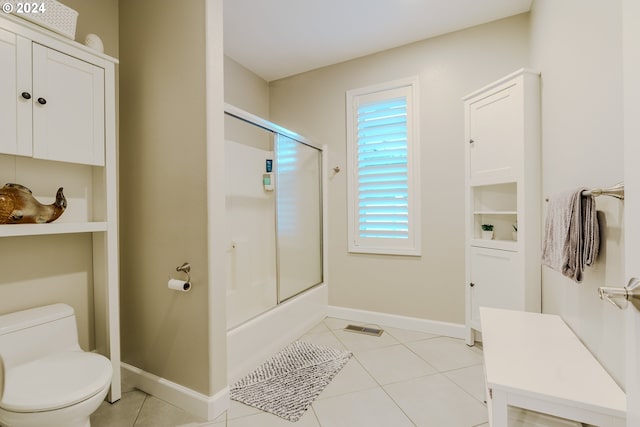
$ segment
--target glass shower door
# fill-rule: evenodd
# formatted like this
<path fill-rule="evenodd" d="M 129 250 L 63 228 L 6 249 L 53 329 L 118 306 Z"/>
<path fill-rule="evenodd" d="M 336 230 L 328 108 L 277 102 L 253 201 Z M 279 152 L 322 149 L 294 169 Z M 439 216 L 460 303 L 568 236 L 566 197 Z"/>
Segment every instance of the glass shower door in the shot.
<path fill-rule="evenodd" d="M 321 151 L 315 148 L 280 134 L 276 138 L 276 196 L 278 271 L 278 301 L 282 302 L 322 282 L 322 186 Z"/>
<path fill-rule="evenodd" d="M 274 133 L 233 117 L 225 116 L 225 161 L 227 232 L 228 249 L 226 254 L 227 276 L 227 327 L 232 328 L 276 306 L 277 298 L 275 208 L 275 192 L 265 188 L 264 179 L 266 163 L 274 158 Z"/>

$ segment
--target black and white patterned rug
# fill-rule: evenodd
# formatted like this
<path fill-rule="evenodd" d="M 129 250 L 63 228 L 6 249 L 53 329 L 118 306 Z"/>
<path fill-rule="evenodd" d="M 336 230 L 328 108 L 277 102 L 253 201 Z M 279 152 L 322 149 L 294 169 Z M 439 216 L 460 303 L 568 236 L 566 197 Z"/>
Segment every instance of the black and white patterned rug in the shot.
<path fill-rule="evenodd" d="M 274 356 L 254 371 L 233 385 L 230 390 L 231 399 L 235 400 L 271 413 L 290 421 L 296 422 L 316 398 L 348 361 L 353 354 L 350 352 L 316 345 L 302 341 L 296 341 Z"/>

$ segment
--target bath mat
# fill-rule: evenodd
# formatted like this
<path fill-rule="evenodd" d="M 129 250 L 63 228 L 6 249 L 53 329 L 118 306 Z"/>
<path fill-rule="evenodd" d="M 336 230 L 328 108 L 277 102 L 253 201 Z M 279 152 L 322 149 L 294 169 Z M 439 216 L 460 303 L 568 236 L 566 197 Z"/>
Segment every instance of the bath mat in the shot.
<path fill-rule="evenodd" d="M 231 399 L 235 400 L 271 413 L 292 422 L 297 421 L 308 408 L 315 399 L 349 360 L 351 356 L 351 352 L 316 345 L 302 341 L 296 341 L 274 356 L 251 373 L 232 386 L 230 390 Z"/>

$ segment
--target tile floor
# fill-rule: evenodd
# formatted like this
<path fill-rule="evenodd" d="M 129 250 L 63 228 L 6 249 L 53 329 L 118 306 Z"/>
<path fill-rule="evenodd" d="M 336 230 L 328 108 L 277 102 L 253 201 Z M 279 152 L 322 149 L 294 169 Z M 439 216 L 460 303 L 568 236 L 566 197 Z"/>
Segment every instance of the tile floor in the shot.
<path fill-rule="evenodd" d="M 352 350 L 354 356 L 326 388 L 298 422 L 291 423 L 278 417 L 234 401 L 227 412 L 216 420 L 207 422 L 200 420 L 169 404 L 135 389 L 123 389 L 123 399 L 112 405 L 105 402 L 91 417 L 92 427 L 191 427 L 214 426 L 239 427 L 397 427 L 411 426 L 458 427 L 488 427 L 488 415 L 484 400 L 483 359 L 480 347 L 467 347 L 462 340 L 382 326 L 385 332 L 380 338 L 343 331 L 348 321 L 332 318 L 327 318 L 300 338 L 316 344 Z"/>

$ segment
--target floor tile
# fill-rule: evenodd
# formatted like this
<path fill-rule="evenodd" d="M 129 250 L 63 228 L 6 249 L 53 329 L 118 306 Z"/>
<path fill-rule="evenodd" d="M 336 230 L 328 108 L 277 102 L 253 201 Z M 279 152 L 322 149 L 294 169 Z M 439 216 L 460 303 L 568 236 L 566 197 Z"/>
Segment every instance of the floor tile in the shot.
<path fill-rule="evenodd" d="M 226 420 L 221 420 L 223 421 L 219 421 L 201 422 L 203 423 L 196 422 L 192 422 L 185 424 L 181 424 L 174 426 L 177 427 L 225 427 L 226 425 Z"/>
<path fill-rule="evenodd" d="M 363 367 L 356 358 L 352 357 L 349 361 L 320 394 L 317 399 L 324 399 L 353 392 L 374 388 L 380 386 Z"/>
<path fill-rule="evenodd" d="M 436 374 L 403 382 L 391 384 L 383 387 L 386 391 L 397 404 L 418 427 L 444 426 L 451 427 L 470 427 L 487 422 L 488 418 L 487 408 L 442 374 Z"/>
<path fill-rule="evenodd" d="M 264 412 L 252 415 L 234 419 L 228 421 L 227 427 L 321 427 L 312 408 L 310 407 L 298 421 L 294 423 L 288 421 L 275 415 Z"/>
<path fill-rule="evenodd" d="M 387 384 L 436 373 L 436 369 L 415 354 L 403 345 L 395 345 L 373 350 L 359 352 L 356 357 L 362 365 L 379 384 Z"/>
<path fill-rule="evenodd" d="M 108 402 L 103 402 L 99 408 L 90 416 L 91 427 L 106 427 L 119 426 L 128 427 L 133 426 L 140 411 L 147 395 L 143 392 L 135 390 L 121 394 L 122 398 L 118 401 L 112 404 Z"/>
<path fill-rule="evenodd" d="M 390 327 L 383 327 L 383 329 L 400 342 L 405 343 L 427 339 L 438 337 L 438 335 L 428 333 L 424 332 L 402 329 Z"/>
<path fill-rule="evenodd" d="M 447 377 L 475 398 L 480 402 L 485 402 L 486 398 L 484 370 L 482 364 L 450 371 L 444 373 Z"/>
<path fill-rule="evenodd" d="M 205 422 L 205 420 L 200 419 L 181 409 L 171 405 L 163 401 L 152 396 L 147 396 L 141 409 L 134 427 L 176 427 L 186 425 L 190 427 L 194 425 L 199 425 Z"/>
<path fill-rule="evenodd" d="M 227 416 L 229 420 L 246 416 L 258 414 L 264 412 L 259 409 L 234 400 L 230 400 L 229 408 L 227 412 Z"/>
<path fill-rule="evenodd" d="M 306 334 L 301 337 L 300 336 L 300 340 L 311 343 L 317 345 L 329 347 L 344 350 L 346 350 L 346 348 L 331 331 L 327 331 L 323 332 L 311 334 Z"/>
<path fill-rule="evenodd" d="M 407 347 L 409 348 L 434 367 L 441 372 L 482 364 L 483 360 L 482 355 L 467 347 L 463 340 L 446 337 L 439 337 L 415 342 L 407 343 Z"/>
<path fill-rule="evenodd" d="M 383 347 L 397 344 L 400 342 L 387 333 L 383 333 L 380 337 L 374 336 L 340 330 L 334 330 L 333 332 L 336 336 L 346 347 L 348 349 L 354 352 L 369 350 Z"/>
<path fill-rule="evenodd" d="M 361 323 L 348 320 L 344 319 L 327 317 L 323 321 L 324 324 L 331 330 L 344 329 L 348 324 L 361 325 Z"/>
<path fill-rule="evenodd" d="M 308 330 L 305 334 L 306 335 L 316 334 L 318 333 L 327 332 L 331 330 L 322 322 L 320 322 L 312 328 Z"/>
<path fill-rule="evenodd" d="M 412 427 L 413 423 L 406 416 L 381 388 L 367 390 L 316 401 L 313 406 L 322 427 Z"/>

